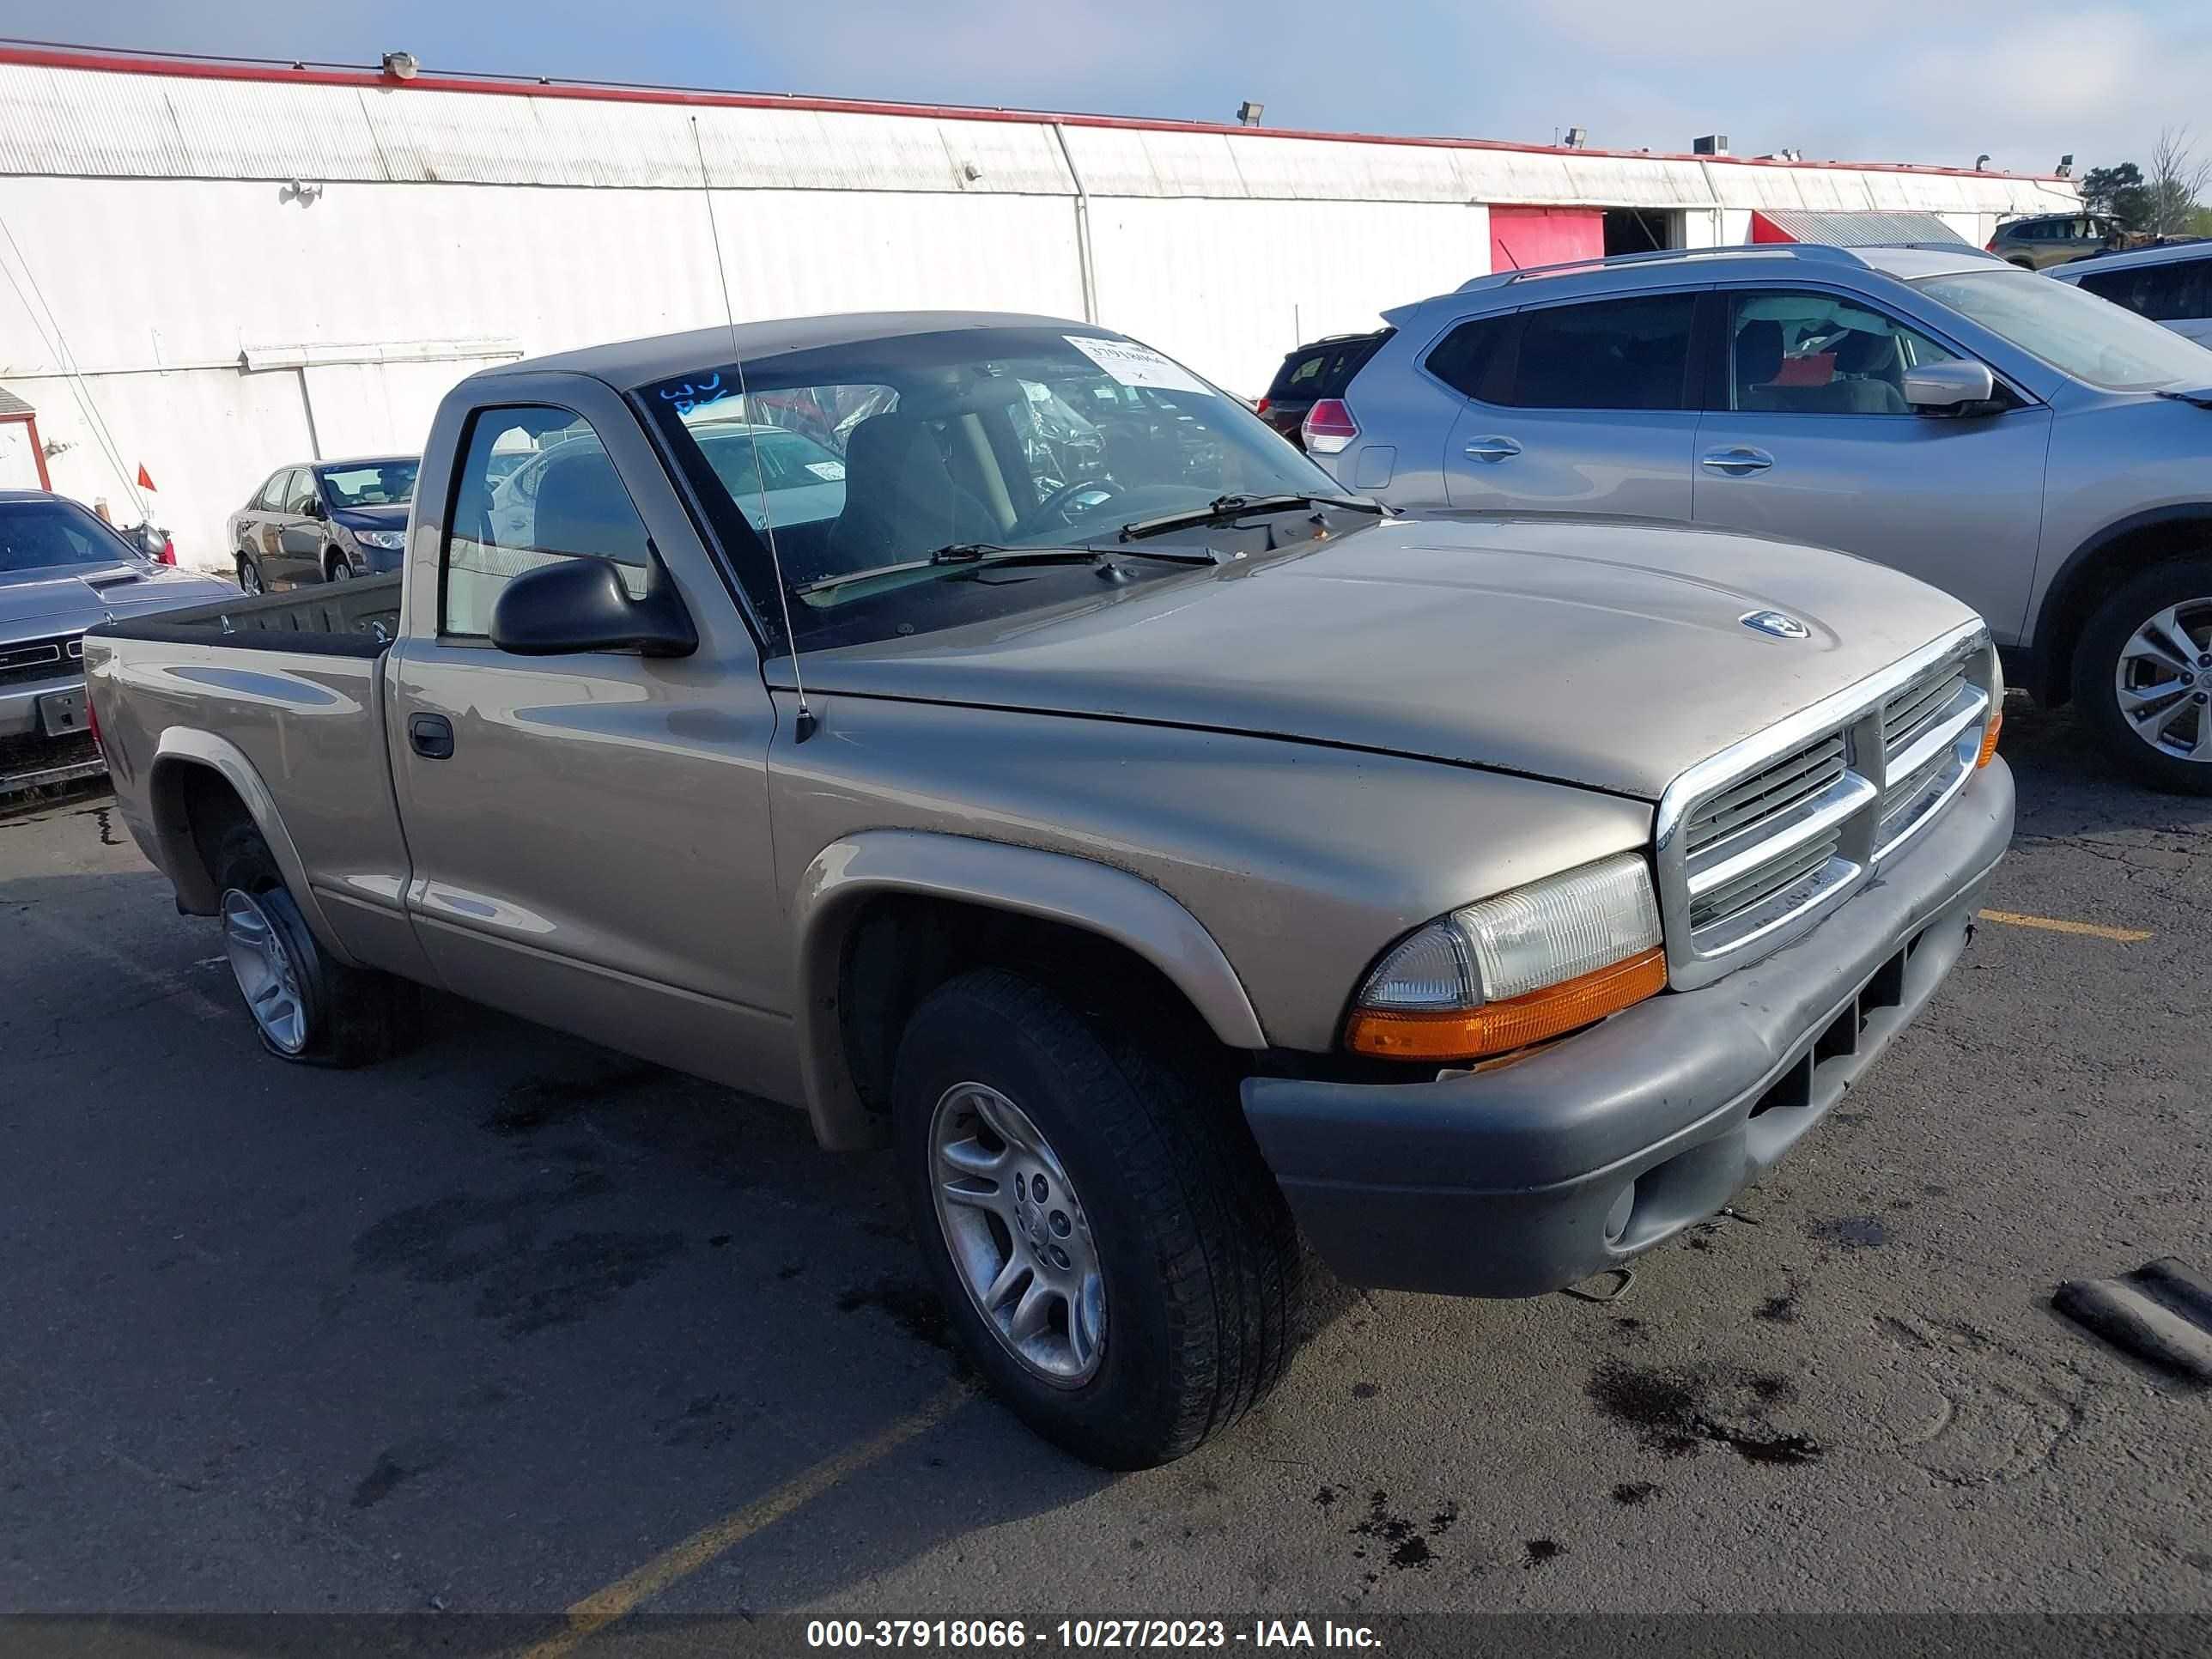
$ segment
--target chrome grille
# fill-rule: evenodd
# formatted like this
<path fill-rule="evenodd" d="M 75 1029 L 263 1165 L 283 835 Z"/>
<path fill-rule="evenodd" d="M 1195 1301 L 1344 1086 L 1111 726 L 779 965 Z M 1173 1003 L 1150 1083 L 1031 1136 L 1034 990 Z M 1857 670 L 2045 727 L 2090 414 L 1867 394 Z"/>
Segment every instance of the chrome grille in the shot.
<path fill-rule="evenodd" d="M 1964 663 L 1954 662 L 1938 666 L 1903 691 L 1886 701 L 1883 708 L 1883 738 L 1886 754 L 1896 755 L 1935 723 L 1966 684 Z"/>
<path fill-rule="evenodd" d="M 1689 922 L 1694 933 L 1754 913 L 1777 900 L 1791 901 L 1799 896 L 1794 890 L 1823 873 L 1838 848 L 1840 833 L 1831 830 L 1771 861 L 1764 862 L 1744 873 L 1692 897 Z"/>
<path fill-rule="evenodd" d="M 1687 853 L 1692 858 L 1728 839 L 1753 834 L 1832 785 L 1846 770 L 1844 738 L 1839 732 L 1825 736 L 1713 796 L 1696 809 L 1686 825 Z"/>
<path fill-rule="evenodd" d="M 1875 842 L 1875 857 L 1882 858 L 1924 823 L 1972 771 L 1979 744 L 1987 694 L 1968 680 L 1966 662 L 1955 657 L 1926 672 L 1882 705 L 1885 786 Z"/>
<path fill-rule="evenodd" d="M 1661 799 L 1656 867 L 1673 985 L 1693 989 L 1802 931 L 1862 885 L 1875 865 L 1932 819 L 1971 775 L 1989 703 L 1990 671 L 1986 635 L 1971 626 L 1691 769 Z"/>

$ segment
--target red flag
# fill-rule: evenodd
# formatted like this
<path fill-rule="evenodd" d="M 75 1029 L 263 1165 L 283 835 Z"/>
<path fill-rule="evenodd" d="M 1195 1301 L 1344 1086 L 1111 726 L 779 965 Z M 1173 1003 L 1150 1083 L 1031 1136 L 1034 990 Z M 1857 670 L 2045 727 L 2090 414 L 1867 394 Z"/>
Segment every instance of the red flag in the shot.
<path fill-rule="evenodd" d="M 142 489 L 151 491 L 156 488 L 143 462 L 137 472 L 137 483 Z"/>

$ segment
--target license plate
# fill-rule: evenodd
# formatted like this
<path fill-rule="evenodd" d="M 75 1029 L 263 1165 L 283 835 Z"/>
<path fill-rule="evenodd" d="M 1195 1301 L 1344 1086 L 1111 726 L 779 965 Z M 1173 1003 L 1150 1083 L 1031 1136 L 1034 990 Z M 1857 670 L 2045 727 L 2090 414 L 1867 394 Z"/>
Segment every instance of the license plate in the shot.
<path fill-rule="evenodd" d="M 46 737 L 62 737 L 88 730 L 85 690 L 80 688 L 46 695 L 39 698 L 37 706 L 41 731 Z"/>

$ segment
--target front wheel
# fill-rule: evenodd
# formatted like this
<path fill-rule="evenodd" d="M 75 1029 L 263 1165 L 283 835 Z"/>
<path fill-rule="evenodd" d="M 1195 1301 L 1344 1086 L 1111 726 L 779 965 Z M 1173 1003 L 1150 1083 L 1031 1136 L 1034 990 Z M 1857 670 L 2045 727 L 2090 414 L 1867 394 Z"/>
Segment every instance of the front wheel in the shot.
<path fill-rule="evenodd" d="M 1035 1431 L 1079 1456 L 1112 1468 L 1148 1468 L 1187 1455 L 1265 1396 L 1295 1348 L 1301 1258 L 1288 1209 L 1244 1127 L 1226 1075 L 1167 1058 L 1135 1034 L 1139 1019 L 1079 1012 L 1047 988 L 1008 970 L 986 968 L 959 975 L 927 997 L 908 1022 L 896 1062 L 894 1136 L 917 1240 L 963 1346 L 994 1389 Z"/>
<path fill-rule="evenodd" d="M 2212 795 L 2212 557 L 2191 557 L 2156 566 L 2125 583 L 2093 614 L 2081 634 L 2074 664 L 2074 699 L 2108 754 L 2154 787 L 2177 793 Z"/>
<path fill-rule="evenodd" d="M 326 580 L 333 583 L 347 581 L 353 578 L 354 573 L 349 562 L 341 556 L 333 557 L 326 566 L 325 577 Z"/>

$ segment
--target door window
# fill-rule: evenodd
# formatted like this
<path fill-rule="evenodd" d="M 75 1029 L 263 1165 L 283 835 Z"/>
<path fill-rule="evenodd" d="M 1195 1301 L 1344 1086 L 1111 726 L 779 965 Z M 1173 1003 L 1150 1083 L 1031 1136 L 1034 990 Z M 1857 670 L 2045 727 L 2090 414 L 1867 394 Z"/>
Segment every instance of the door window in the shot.
<path fill-rule="evenodd" d="M 1855 299 L 1808 291 L 1757 290 L 1730 296 L 1727 383 L 1730 410 L 1767 413 L 1910 415 L 1901 385 L 1905 369 L 1918 364 L 1954 359 L 1958 355 Z"/>
<path fill-rule="evenodd" d="M 2212 258 L 2202 258 L 2106 271 L 2081 278 L 2078 286 L 2154 321 L 2190 320 L 2212 315 Z"/>
<path fill-rule="evenodd" d="M 267 480 L 251 504 L 251 510 L 272 512 L 280 510 L 292 474 L 289 469 L 278 472 Z"/>
<path fill-rule="evenodd" d="M 1542 308 L 1524 313 L 1517 359 L 1507 393 L 1499 401 L 1516 407 L 1659 410 L 1686 409 L 1686 384 L 1697 294 L 1687 292 Z"/>
<path fill-rule="evenodd" d="M 318 497 L 312 471 L 307 469 L 295 469 L 287 485 L 287 500 L 283 510 L 289 516 L 311 516 L 317 507 Z"/>
<path fill-rule="evenodd" d="M 466 637 L 488 636 L 492 605 L 513 576 L 562 558 L 597 557 L 616 564 L 631 596 L 643 597 L 648 575 L 647 532 L 606 453 L 589 426 L 570 411 L 545 405 L 479 410 L 471 418 L 441 557 L 441 634 Z"/>

